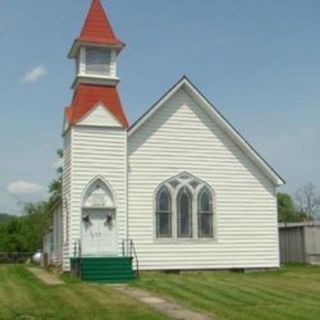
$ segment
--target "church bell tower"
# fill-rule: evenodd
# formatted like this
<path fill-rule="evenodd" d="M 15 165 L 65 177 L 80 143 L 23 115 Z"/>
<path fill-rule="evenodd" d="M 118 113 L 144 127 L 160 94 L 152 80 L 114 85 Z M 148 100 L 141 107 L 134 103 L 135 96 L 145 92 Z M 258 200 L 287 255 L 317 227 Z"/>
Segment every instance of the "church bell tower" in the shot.
<path fill-rule="evenodd" d="M 68 57 L 75 60 L 75 77 L 72 84 L 73 96 L 70 106 L 65 109 L 65 117 L 63 133 L 64 145 L 63 200 L 64 237 L 63 242 L 63 270 L 70 271 L 70 258 L 77 249 L 81 248 L 83 256 L 117 256 L 121 254 L 122 241 L 127 238 L 127 134 L 128 122 L 122 106 L 118 91 L 117 58 L 119 54 L 124 47 L 124 43 L 117 38 L 106 14 L 99 0 L 93 0 L 79 36 L 74 41 L 70 51 Z"/>
<path fill-rule="evenodd" d="M 102 102 L 108 110 L 120 123 L 123 127 L 127 127 L 128 123 L 122 107 L 117 88 L 119 81 L 117 74 L 117 57 L 125 44 L 116 37 L 108 18 L 102 6 L 100 0 L 93 0 L 79 37 L 75 39 L 69 53 L 68 57 L 75 60 L 75 77 L 72 86 L 74 93 L 72 105 L 67 110 L 67 116 L 69 123 L 75 123 L 94 107 L 96 102 Z"/>
<path fill-rule="evenodd" d="M 118 83 L 119 79 L 117 76 L 117 57 L 124 46 L 124 43 L 118 39 L 115 35 L 108 19 L 99 0 L 93 0 L 92 4 L 79 37 L 75 40 L 69 53 L 69 58 L 75 59 L 76 71 L 76 75 L 72 87 L 75 88 L 80 84 L 93 84 L 110 85 L 114 86 Z"/>

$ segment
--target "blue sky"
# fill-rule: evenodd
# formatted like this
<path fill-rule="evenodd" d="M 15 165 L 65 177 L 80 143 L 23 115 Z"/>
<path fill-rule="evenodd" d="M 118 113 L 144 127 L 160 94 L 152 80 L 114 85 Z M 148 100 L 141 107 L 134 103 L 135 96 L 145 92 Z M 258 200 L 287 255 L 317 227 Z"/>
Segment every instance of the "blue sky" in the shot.
<path fill-rule="evenodd" d="M 291 192 L 310 181 L 320 188 L 320 65 L 319 61 L 320 53 L 320 2 L 316 0 L 299 1 L 291 0 L 163 0 L 159 1 L 141 0 L 104 0 L 104 4 L 117 35 L 127 44 L 119 59 L 120 92 L 126 111 L 131 123 L 183 75 L 187 75 L 249 141 L 286 180 L 287 184 L 282 190 Z M 64 107 L 70 103 L 72 94 L 70 87 L 74 74 L 74 63 L 65 58 L 73 40 L 79 34 L 90 0 L 0 0 L 0 7 L 0 141 L 1 145 L 0 168 L 0 211 L 18 212 L 24 202 L 41 198 L 49 181 L 53 178 L 56 158 L 55 151 L 61 147 L 61 132 Z"/>

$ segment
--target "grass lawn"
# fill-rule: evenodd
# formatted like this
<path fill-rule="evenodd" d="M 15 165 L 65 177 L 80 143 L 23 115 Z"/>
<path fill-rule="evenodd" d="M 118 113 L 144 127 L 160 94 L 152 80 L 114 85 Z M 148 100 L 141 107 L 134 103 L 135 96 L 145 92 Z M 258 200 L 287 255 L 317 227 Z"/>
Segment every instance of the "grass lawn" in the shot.
<path fill-rule="evenodd" d="M 215 314 L 218 319 L 249 320 L 253 319 L 266 320 L 281 320 L 285 319 L 314 320 L 320 319 L 320 267 L 302 266 L 289 266 L 279 271 L 274 271 L 242 274 L 225 272 L 184 273 L 180 275 L 172 275 L 156 273 L 148 273 L 142 274 L 139 280 L 135 281 L 132 285 L 138 287 L 147 289 L 165 297 L 171 297 L 183 304 L 210 314 Z"/>
<path fill-rule="evenodd" d="M 0 319 L 45 319 L 65 319 L 69 320 L 74 319 L 84 319 L 88 320 L 103 319 L 138 319 L 164 319 L 164 317 L 150 310 L 143 305 L 131 299 L 116 292 L 104 285 L 95 285 L 83 283 L 70 279 L 66 277 L 67 284 L 60 286 L 50 287 L 38 281 L 32 274 L 28 272 L 24 266 L 14 265 L 0 265 Z"/>

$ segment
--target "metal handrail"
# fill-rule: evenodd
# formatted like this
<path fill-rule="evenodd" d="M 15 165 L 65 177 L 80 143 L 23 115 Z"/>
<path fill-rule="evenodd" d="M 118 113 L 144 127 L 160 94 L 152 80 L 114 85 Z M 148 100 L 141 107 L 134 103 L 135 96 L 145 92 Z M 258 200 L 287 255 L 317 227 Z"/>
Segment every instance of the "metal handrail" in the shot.
<path fill-rule="evenodd" d="M 131 238 L 130 242 L 131 246 L 131 254 L 132 256 L 132 252 L 133 252 L 136 263 L 136 276 L 139 277 L 139 264 L 137 252 L 135 247 L 134 244 L 133 240 Z"/>
<path fill-rule="evenodd" d="M 74 241 L 74 258 L 78 259 L 77 260 L 77 265 L 76 274 L 80 279 L 82 275 L 81 272 L 81 241 L 82 240 L 78 239 Z"/>
<path fill-rule="evenodd" d="M 132 239 L 124 239 L 122 242 L 122 250 L 123 256 L 127 256 L 131 257 L 135 260 L 136 268 L 136 272 L 137 278 L 139 275 L 139 264 L 137 252 Z"/>
<path fill-rule="evenodd" d="M 81 256 L 81 241 L 82 240 L 78 239 L 74 241 L 74 257 L 76 258 L 80 258 Z"/>

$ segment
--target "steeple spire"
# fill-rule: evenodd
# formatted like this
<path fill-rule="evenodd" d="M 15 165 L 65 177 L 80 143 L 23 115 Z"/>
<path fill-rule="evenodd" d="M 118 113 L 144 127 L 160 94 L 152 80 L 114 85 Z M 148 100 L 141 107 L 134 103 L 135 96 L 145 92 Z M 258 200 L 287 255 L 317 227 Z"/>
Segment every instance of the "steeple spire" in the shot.
<path fill-rule="evenodd" d="M 115 35 L 111 25 L 100 1 L 101 0 L 93 0 L 80 35 L 78 39 L 80 41 L 92 43 L 96 43 L 115 46 L 122 46 L 124 45 Z"/>
<path fill-rule="evenodd" d="M 92 0 L 92 2 L 86 17 L 85 22 L 83 26 L 79 36 L 75 40 L 69 53 L 69 58 L 75 58 L 82 43 L 83 44 L 100 45 L 105 46 L 116 49 L 119 52 L 125 45 L 122 41 L 117 38 L 114 32 L 109 20 L 103 7 L 100 0 Z"/>
<path fill-rule="evenodd" d="M 74 94 L 72 102 L 66 111 L 66 116 L 69 123 L 73 125 L 78 123 L 81 119 L 99 104 L 102 104 L 118 121 L 122 127 L 127 128 L 128 124 L 117 89 L 117 85 L 120 80 L 117 76 L 117 57 L 124 44 L 116 37 L 111 25 L 100 1 L 101 0 L 92 0 L 92 2 L 83 27 L 79 36 L 74 42 L 68 57 L 76 60 L 76 74 L 72 86 L 74 90 Z"/>

